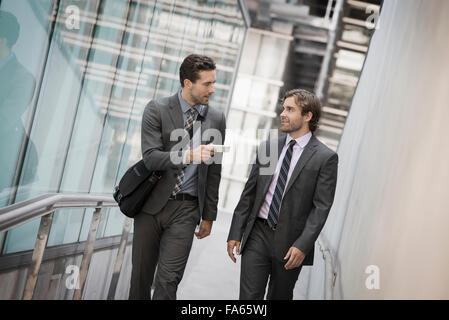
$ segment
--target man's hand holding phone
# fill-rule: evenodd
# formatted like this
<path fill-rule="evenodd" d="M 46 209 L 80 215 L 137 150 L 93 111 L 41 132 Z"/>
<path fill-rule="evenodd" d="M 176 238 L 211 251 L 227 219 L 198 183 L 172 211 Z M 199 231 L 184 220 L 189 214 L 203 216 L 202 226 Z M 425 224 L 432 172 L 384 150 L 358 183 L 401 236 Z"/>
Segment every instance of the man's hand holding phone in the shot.
<path fill-rule="evenodd" d="M 188 157 L 188 162 L 191 163 L 202 163 L 210 159 L 214 154 L 214 148 L 210 145 L 201 145 L 196 148 L 188 151 L 189 152 Z"/>

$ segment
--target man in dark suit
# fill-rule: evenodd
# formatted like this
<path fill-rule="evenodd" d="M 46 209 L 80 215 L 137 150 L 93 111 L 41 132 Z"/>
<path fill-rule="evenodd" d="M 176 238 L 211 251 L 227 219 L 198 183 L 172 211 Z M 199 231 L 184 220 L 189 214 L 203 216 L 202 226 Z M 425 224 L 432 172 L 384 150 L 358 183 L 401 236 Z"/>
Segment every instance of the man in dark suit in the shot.
<path fill-rule="evenodd" d="M 315 95 L 305 90 L 295 89 L 286 93 L 283 100 L 283 111 L 280 116 L 281 120 L 281 131 L 286 132 L 288 136 L 260 144 L 254 164 L 238 204 L 235 209 L 228 238 L 228 254 L 235 263 L 234 248 L 237 254 L 242 254 L 240 285 L 240 299 L 260 300 L 264 298 L 266 285 L 270 278 L 267 299 L 275 299 L 292 300 L 293 290 L 303 265 L 313 265 L 314 244 L 325 223 L 334 198 L 337 178 L 338 155 L 318 140 L 313 134 L 317 127 L 321 111 L 320 101 Z M 261 162 L 261 152 L 275 153 L 276 164 L 275 171 L 268 175 L 266 170 L 270 164 Z"/>
<path fill-rule="evenodd" d="M 214 152 L 215 148 L 209 143 L 222 144 L 224 140 L 226 123 L 224 113 L 208 105 L 210 96 L 214 93 L 214 86 L 216 79 L 215 62 L 207 56 L 189 55 L 180 66 L 180 74 L 181 90 L 172 96 L 150 101 L 144 111 L 142 123 L 142 151 L 144 163 L 150 171 L 162 171 L 162 176 L 144 205 L 141 213 L 134 218 L 134 234 L 132 256 L 132 268 L 130 299 L 150 299 L 151 288 L 155 271 L 157 266 L 152 299 L 176 299 L 177 288 L 182 278 L 192 244 L 194 233 L 199 240 L 210 234 L 213 222 L 217 215 L 218 192 L 221 175 L 221 160 L 222 154 Z M 201 219 L 199 232 L 194 232 Z"/>

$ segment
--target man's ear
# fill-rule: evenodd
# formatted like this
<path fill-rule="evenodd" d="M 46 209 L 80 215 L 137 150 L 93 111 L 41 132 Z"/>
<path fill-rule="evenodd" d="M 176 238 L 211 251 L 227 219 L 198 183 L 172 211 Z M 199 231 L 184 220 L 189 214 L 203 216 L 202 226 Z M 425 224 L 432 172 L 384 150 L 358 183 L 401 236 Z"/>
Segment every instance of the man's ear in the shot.
<path fill-rule="evenodd" d="M 190 89 L 191 89 L 192 85 L 193 85 L 191 81 L 188 79 L 184 79 L 184 87 Z"/>
<path fill-rule="evenodd" d="M 312 120 L 313 114 L 310 110 L 305 116 L 305 120 L 308 122 L 310 122 L 311 118 Z"/>

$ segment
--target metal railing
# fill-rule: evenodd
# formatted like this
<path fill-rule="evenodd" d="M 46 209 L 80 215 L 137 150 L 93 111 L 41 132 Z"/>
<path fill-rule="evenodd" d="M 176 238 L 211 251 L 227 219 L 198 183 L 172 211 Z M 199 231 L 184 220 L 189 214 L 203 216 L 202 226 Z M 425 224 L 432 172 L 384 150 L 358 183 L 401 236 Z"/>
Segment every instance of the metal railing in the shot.
<path fill-rule="evenodd" d="M 79 285 L 74 293 L 73 300 L 80 300 L 82 296 L 84 286 L 87 276 L 92 256 L 102 209 L 109 207 L 116 207 L 117 204 L 112 197 L 108 196 L 85 194 L 46 194 L 41 196 L 5 207 L 0 209 L 0 232 L 5 231 L 42 216 L 32 256 L 32 261 L 29 267 L 27 277 L 22 297 L 23 300 L 31 300 L 34 294 L 38 276 L 47 242 L 54 211 L 58 209 L 73 208 L 96 208 L 93 214 L 79 273 Z M 126 218 L 115 263 L 111 282 L 109 288 L 107 300 L 114 299 L 117 286 L 123 262 L 126 245 L 132 223 L 131 219 Z M 316 240 L 323 255 L 325 266 L 324 300 L 333 300 L 333 291 L 337 274 L 334 270 L 333 259 L 331 252 L 323 243 L 321 236 Z"/>
<path fill-rule="evenodd" d="M 79 285 L 74 293 L 73 300 L 80 300 L 82 296 L 83 290 L 92 256 L 98 228 L 103 208 L 114 207 L 118 205 L 111 196 L 107 196 L 87 194 L 45 194 L 32 199 L 8 206 L 0 209 L 0 232 L 5 231 L 37 218 L 42 217 L 40 224 L 32 257 L 31 265 L 29 267 L 25 286 L 22 297 L 23 300 L 31 300 L 34 294 L 38 276 L 44 253 L 46 246 L 54 211 L 58 209 L 75 208 L 96 208 L 93 214 L 79 273 Z M 116 289 L 123 261 L 127 241 L 131 225 L 131 219 L 126 218 L 118 252 L 113 271 L 112 278 L 108 294 L 108 299 L 114 299 Z"/>

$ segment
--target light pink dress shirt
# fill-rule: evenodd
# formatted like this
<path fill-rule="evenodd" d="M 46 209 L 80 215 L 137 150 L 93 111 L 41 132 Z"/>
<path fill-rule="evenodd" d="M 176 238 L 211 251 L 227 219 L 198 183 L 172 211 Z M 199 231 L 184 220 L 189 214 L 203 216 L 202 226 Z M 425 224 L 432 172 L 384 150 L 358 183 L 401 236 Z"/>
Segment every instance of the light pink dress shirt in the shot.
<path fill-rule="evenodd" d="M 290 142 L 292 139 L 288 133 L 285 144 L 280 155 L 272 180 L 266 195 L 265 199 L 259 212 L 258 217 L 265 219 L 267 219 L 273 195 L 276 187 L 277 181 L 282 163 Z M 297 163 L 305 147 L 311 139 L 312 133 L 310 132 L 296 139 L 296 143 L 293 148 L 292 158 L 290 164 L 289 170 L 285 187 L 286 188 L 289 182 L 290 178 Z M 282 207 L 282 201 L 281 204 Z"/>

